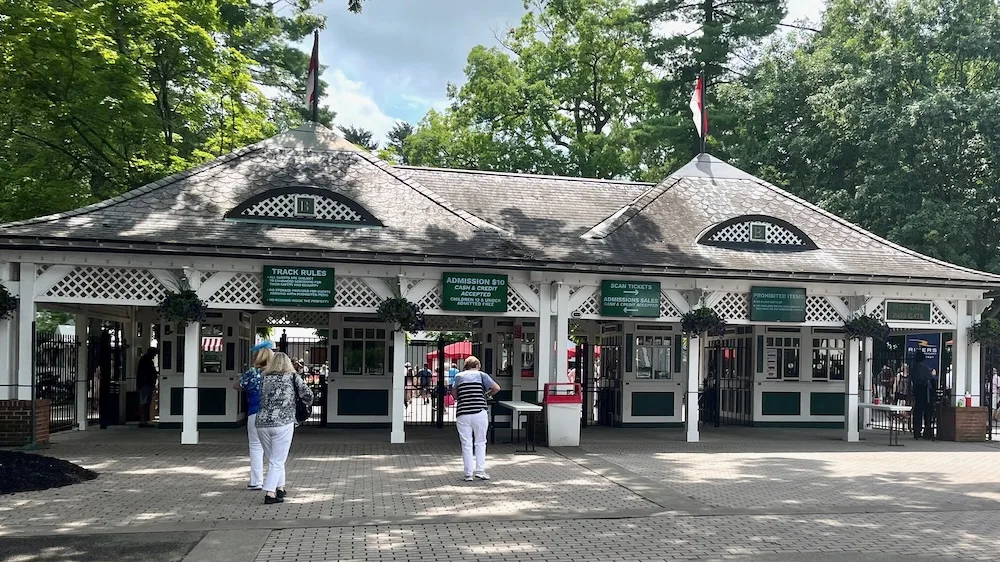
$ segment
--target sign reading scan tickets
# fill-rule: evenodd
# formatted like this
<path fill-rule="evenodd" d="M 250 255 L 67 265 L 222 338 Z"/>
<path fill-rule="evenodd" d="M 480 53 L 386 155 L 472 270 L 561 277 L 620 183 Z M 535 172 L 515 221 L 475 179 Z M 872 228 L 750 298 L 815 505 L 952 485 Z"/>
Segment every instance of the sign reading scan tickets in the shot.
<path fill-rule="evenodd" d="M 473 273 L 445 273 L 443 277 L 442 304 L 442 310 L 477 312 L 507 312 L 508 282 L 508 277 L 504 275 Z"/>
<path fill-rule="evenodd" d="M 265 306 L 335 307 L 335 284 L 334 269 L 327 268 L 278 266 L 263 266 L 263 302 Z"/>
<path fill-rule="evenodd" d="M 660 282 L 640 282 L 616 280 L 603 280 L 601 287 L 601 315 L 612 317 L 660 317 Z"/>

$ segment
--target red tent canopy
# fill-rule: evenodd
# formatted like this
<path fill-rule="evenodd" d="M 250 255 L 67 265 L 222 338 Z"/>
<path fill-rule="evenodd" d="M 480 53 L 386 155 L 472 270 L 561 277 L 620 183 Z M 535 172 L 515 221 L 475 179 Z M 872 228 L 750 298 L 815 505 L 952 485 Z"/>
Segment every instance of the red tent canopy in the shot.
<path fill-rule="evenodd" d="M 446 345 L 444 349 L 446 362 L 447 360 L 464 359 L 472 355 L 472 342 L 465 340 L 467 341 L 457 342 Z M 435 350 L 427 354 L 428 363 L 434 361 L 438 356 L 438 350 Z"/>

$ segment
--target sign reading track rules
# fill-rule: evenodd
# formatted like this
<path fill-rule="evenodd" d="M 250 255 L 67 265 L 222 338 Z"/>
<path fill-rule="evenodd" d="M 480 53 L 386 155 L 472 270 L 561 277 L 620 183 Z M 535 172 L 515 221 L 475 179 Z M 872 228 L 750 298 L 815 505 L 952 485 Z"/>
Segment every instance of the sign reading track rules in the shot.
<path fill-rule="evenodd" d="M 656 318 L 660 316 L 660 299 L 661 291 L 659 282 L 640 282 L 617 280 L 603 280 L 601 287 L 601 315 L 611 317 L 649 317 Z"/>
<path fill-rule="evenodd" d="M 268 306 L 289 306 L 329 308 L 335 306 L 335 283 L 334 268 L 324 268 L 280 266 L 263 266 L 263 305 Z"/>
<path fill-rule="evenodd" d="M 477 312 L 506 312 L 508 304 L 508 277 L 504 275 L 473 273 L 447 273 L 443 275 L 442 310 Z"/>

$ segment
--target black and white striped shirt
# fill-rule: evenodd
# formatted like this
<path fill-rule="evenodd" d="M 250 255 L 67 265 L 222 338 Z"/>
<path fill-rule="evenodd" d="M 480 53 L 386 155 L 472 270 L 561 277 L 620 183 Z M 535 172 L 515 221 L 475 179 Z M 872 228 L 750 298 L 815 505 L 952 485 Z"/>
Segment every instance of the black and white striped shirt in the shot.
<path fill-rule="evenodd" d="M 455 386 L 457 397 L 456 416 L 476 414 L 487 409 L 487 400 L 484 392 L 496 384 L 489 375 L 480 371 L 463 371 L 455 376 Z"/>

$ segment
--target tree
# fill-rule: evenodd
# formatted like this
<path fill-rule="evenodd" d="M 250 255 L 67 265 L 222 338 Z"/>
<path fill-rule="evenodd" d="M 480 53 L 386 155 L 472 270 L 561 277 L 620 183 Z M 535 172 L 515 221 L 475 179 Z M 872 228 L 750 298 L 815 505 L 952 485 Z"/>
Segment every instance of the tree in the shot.
<path fill-rule="evenodd" d="M 826 11 L 822 34 L 802 40 L 784 41 L 769 51 L 746 85 L 725 91 L 742 116 L 732 150 L 736 163 L 810 199 L 876 233 L 908 247 L 948 261 L 990 271 L 1000 271 L 1000 66 L 995 55 L 1000 49 L 1000 6 L 994 0 L 834 0 Z"/>
<path fill-rule="evenodd" d="M 384 150 L 380 152 L 380 157 L 396 164 L 406 164 L 408 163 L 405 153 L 405 142 L 411 136 L 414 131 L 413 125 L 404 121 L 400 121 L 395 123 L 393 127 L 387 134 L 387 139 Z"/>
<path fill-rule="evenodd" d="M 706 81 L 706 103 L 710 116 L 710 133 L 716 146 L 724 146 L 735 115 L 723 104 L 718 102 L 716 86 L 741 79 L 755 64 L 755 48 L 763 39 L 772 35 L 786 14 L 786 0 L 654 0 L 643 5 L 640 11 L 641 17 L 652 29 L 663 27 L 674 31 L 650 41 L 647 51 L 648 62 L 660 70 L 662 77 L 656 83 L 656 96 L 659 114 L 643 123 L 639 137 L 647 160 L 660 165 L 653 168 L 650 175 L 657 180 L 669 171 L 684 163 L 700 151 L 697 133 L 692 124 L 689 102 L 698 74 L 704 70 Z"/>
<path fill-rule="evenodd" d="M 502 40 L 504 49 L 476 46 L 470 53 L 465 71 L 467 82 L 460 88 L 450 85 L 447 93 L 452 105 L 445 112 L 430 111 L 405 144 L 404 153 L 412 164 L 451 167 L 460 166 L 507 171 L 535 172 L 605 178 L 638 176 L 640 165 L 633 146 L 633 127 L 651 108 L 651 75 L 644 67 L 644 45 L 648 37 L 645 24 L 637 20 L 634 0 L 540 0 L 524 3 L 528 12 L 518 26 L 507 31 Z"/>
<path fill-rule="evenodd" d="M 370 131 L 360 127 L 348 126 L 338 126 L 338 129 L 343 133 L 345 140 L 354 144 L 370 152 L 377 151 L 379 147 L 378 143 L 372 140 L 374 134 Z"/>
<path fill-rule="evenodd" d="M 49 311 L 39 311 L 36 315 L 36 331 L 40 333 L 57 333 L 59 325 L 74 325 L 75 321 L 74 316 L 68 313 Z"/>
<path fill-rule="evenodd" d="M 96 0 L 10 0 L 0 10 L 0 222 L 63 210 L 109 197 L 274 134 L 274 122 L 293 124 L 297 119 L 290 104 L 304 93 L 308 56 L 292 46 L 324 21 L 310 12 L 314 0 L 302 0 L 290 8 L 249 0 L 199 0 L 195 1 L 137 0 L 103 2 Z M 273 104 L 262 92 L 263 85 L 276 94 Z"/>

